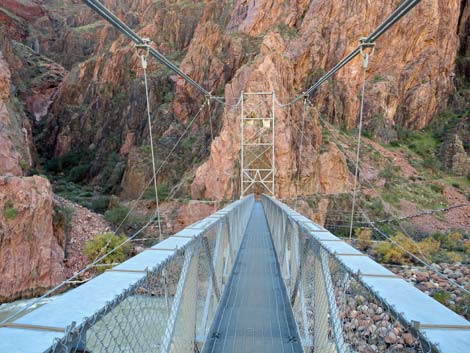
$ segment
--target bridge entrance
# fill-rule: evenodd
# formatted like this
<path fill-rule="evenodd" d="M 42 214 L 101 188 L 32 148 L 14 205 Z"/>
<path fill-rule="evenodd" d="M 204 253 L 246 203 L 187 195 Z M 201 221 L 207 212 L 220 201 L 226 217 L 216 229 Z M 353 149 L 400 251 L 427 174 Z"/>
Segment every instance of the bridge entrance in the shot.
<path fill-rule="evenodd" d="M 240 172 L 241 186 L 241 197 L 251 193 L 264 193 L 274 196 L 275 191 L 275 169 L 274 152 L 275 124 L 274 106 L 275 98 L 274 92 L 269 92 L 247 93 L 242 92 L 241 101 L 241 168 Z"/>

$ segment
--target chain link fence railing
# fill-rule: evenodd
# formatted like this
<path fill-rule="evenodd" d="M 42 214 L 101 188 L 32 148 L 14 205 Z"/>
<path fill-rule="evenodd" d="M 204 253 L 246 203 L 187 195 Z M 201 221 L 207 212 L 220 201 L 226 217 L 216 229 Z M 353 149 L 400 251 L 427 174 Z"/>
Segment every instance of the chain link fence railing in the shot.
<path fill-rule="evenodd" d="M 272 198 L 263 196 L 263 203 L 284 279 L 290 298 L 296 321 L 305 352 L 320 353 L 374 353 L 379 352 L 396 353 L 401 352 L 412 353 L 437 351 L 435 347 L 408 321 L 362 280 L 366 276 L 374 277 L 373 273 L 352 272 L 341 259 L 347 258 L 359 263 L 366 256 L 343 242 L 324 229 Z M 378 276 L 392 280 L 392 275 L 380 272 Z M 319 240 L 318 234 L 323 235 L 323 240 Z"/>
<path fill-rule="evenodd" d="M 9 330 L 14 329 L 16 333 L 24 331 L 24 339 L 28 341 L 28 330 L 53 330 L 47 319 L 47 313 L 59 311 L 66 305 L 77 307 L 78 315 L 87 310 L 79 310 L 80 306 L 86 308 L 86 300 L 93 302 L 95 296 L 107 296 L 107 289 L 120 281 L 128 281 L 130 277 L 136 279 L 117 296 L 109 295 L 104 305 L 78 323 L 68 322 L 64 329 L 64 334 L 57 333 L 52 345 L 45 349 L 26 342 L 17 342 L 22 353 L 36 352 L 67 353 L 151 353 L 189 353 L 198 352 L 202 347 L 239 247 L 254 203 L 254 196 L 248 196 L 211 216 L 191 226 L 118 266 L 84 285 L 65 294 L 57 301 L 47 304 L 33 312 L 28 323 L 30 313 L 19 320 L 8 325 L 0 330 Z M 67 302 L 67 296 L 80 289 L 83 294 L 83 303 Z M 13 347 L 16 342 L 2 342 L 0 346 L 0 351 L 4 351 L 2 347 Z M 36 324 L 39 317 L 45 324 Z M 145 259 L 155 259 L 151 263 Z M 60 327 L 53 327 L 59 332 Z M 90 292 L 86 291 L 88 285 Z"/>

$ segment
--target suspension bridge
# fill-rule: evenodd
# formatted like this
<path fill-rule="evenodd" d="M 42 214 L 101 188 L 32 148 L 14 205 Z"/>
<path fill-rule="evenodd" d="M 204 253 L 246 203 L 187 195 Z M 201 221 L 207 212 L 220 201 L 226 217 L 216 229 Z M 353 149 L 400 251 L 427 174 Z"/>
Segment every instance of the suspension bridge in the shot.
<path fill-rule="evenodd" d="M 17 353 L 113 353 L 150 352 L 173 353 L 196 352 L 211 353 L 312 352 L 316 353 L 391 352 L 435 352 L 450 353 L 467 352 L 470 345 L 470 322 L 433 299 L 330 232 L 292 209 L 275 198 L 275 106 L 288 107 L 303 99 L 305 106 L 310 95 L 339 70 L 360 54 L 363 58 L 364 78 L 375 41 L 418 4 L 420 0 L 406 0 L 348 55 L 314 84 L 288 103 L 279 103 L 274 92 L 242 93 L 237 104 L 241 110 L 240 126 L 241 134 L 240 198 L 212 215 L 163 240 L 158 206 L 157 175 L 175 148 L 159 168 L 153 163 L 153 180 L 157 208 L 155 217 L 126 240 L 132 241 L 157 219 L 160 242 L 82 285 L 56 297 L 50 302 L 30 312 L 25 308 L 0 323 L 0 352 Z M 208 103 L 212 100 L 230 107 L 223 98 L 214 96 L 172 63 L 98 1 L 84 0 L 89 6 L 135 43 L 138 49 L 144 52 L 141 56 L 145 82 L 152 161 L 154 156 L 146 71 L 148 55 L 154 57 L 202 93 Z M 73 277 L 49 291 L 46 295 L 53 294 L 109 254 L 97 259 Z M 357 182 L 360 139 L 359 132 L 355 177 Z M 252 193 L 258 190 L 265 192 L 259 198 Z M 351 227 L 354 214 L 355 184 Z M 359 131 L 362 124 L 362 99 Z M 201 111 L 189 123 L 187 130 Z"/>

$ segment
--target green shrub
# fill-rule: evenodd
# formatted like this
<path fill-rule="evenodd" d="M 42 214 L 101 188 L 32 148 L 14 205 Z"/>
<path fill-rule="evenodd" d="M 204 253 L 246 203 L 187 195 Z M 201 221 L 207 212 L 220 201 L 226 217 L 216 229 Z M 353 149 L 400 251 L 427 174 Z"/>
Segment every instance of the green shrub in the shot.
<path fill-rule="evenodd" d="M 64 228 L 66 229 L 70 224 L 74 212 L 73 208 L 67 207 L 56 203 L 54 206 L 53 211 L 53 224 L 58 227 L 60 228 Z"/>
<path fill-rule="evenodd" d="M 147 220 L 146 218 L 135 213 L 131 212 L 129 208 L 125 206 L 120 204 L 106 211 L 104 214 L 105 219 L 112 223 L 117 224 L 117 225 L 123 223 L 124 226 L 138 226 L 144 224 Z"/>
<path fill-rule="evenodd" d="M 90 164 L 86 163 L 87 164 L 81 164 L 72 168 L 69 172 L 68 175 L 68 179 L 71 181 L 76 183 L 82 181 L 86 176 L 90 168 Z"/>
<path fill-rule="evenodd" d="M 76 182 L 82 181 L 86 176 L 91 165 L 91 162 L 94 158 L 94 152 L 87 149 L 81 149 L 76 151 L 71 151 L 67 153 L 62 156 L 53 158 L 49 160 L 44 163 L 44 167 L 47 172 L 54 174 L 64 173 L 65 177 L 70 180 Z"/>
<path fill-rule="evenodd" d="M 457 249 L 461 244 L 463 238 L 462 234 L 458 232 L 454 232 L 450 234 L 446 234 L 439 232 L 437 232 L 432 235 L 432 238 L 440 242 L 442 248 L 448 250 L 452 251 Z"/>
<path fill-rule="evenodd" d="M 426 168 L 428 168 L 435 171 L 439 171 L 442 167 L 442 164 L 434 154 L 430 154 L 432 155 L 428 155 L 423 158 L 422 166 Z"/>
<path fill-rule="evenodd" d="M 127 237 L 124 235 L 119 236 L 113 233 L 106 233 L 97 235 L 91 239 L 85 244 L 84 253 L 91 261 L 93 261 L 106 254 L 126 241 Z M 110 266 L 97 267 L 97 271 L 101 272 L 110 267 L 114 263 L 120 263 L 128 259 L 131 254 L 132 248 L 131 243 L 126 243 L 102 260 L 99 262 L 102 264 L 110 264 Z"/>
<path fill-rule="evenodd" d="M 376 254 L 382 262 L 396 264 L 401 264 L 413 261 L 413 257 L 406 252 L 419 256 L 432 257 L 438 253 L 440 249 L 440 242 L 431 238 L 427 238 L 420 242 L 415 242 L 414 240 L 400 232 L 391 238 L 396 243 L 400 245 L 399 246 L 391 242 L 385 242 L 379 245 L 375 250 Z"/>
<path fill-rule="evenodd" d="M 296 28 L 295 27 L 291 27 L 284 23 L 282 23 L 277 26 L 277 27 L 282 37 L 286 39 L 290 39 L 294 38 L 298 36 L 298 32 Z"/>
<path fill-rule="evenodd" d="M 451 294 L 449 292 L 442 290 L 437 290 L 432 293 L 432 297 L 436 300 L 442 304 L 447 305 L 451 298 Z"/>
<path fill-rule="evenodd" d="M 168 197 L 170 192 L 170 188 L 167 183 L 161 183 L 157 185 L 157 190 L 160 202 L 161 201 L 166 200 Z M 152 186 L 148 188 L 144 196 L 147 199 L 155 199 L 155 193 L 153 185 Z"/>
<path fill-rule="evenodd" d="M 465 242 L 463 245 L 462 250 L 465 254 L 470 255 L 470 242 Z"/>
<path fill-rule="evenodd" d="M 397 181 L 399 180 L 399 175 L 400 167 L 398 166 L 394 166 L 391 162 L 387 162 L 386 166 L 379 172 L 378 176 L 379 178 L 383 178 L 385 181 L 385 188 L 391 188 L 392 184 Z"/>
<path fill-rule="evenodd" d="M 444 187 L 442 185 L 438 184 L 430 184 L 430 186 L 431 190 L 437 193 L 441 193 L 442 194 L 444 190 Z"/>
<path fill-rule="evenodd" d="M 99 195 L 92 198 L 91 204 L 91 208 L 96 212 L 100 213 L 104 213 L 108 208 L 109 203 L 110 199 L 110 196 L 103 195 Z"/>
<path fill-rule="evenodd" d="M 127 207 L 123 205 L 118 205 L 106 211 L 104 215 L 105 219 L 112 223 L 117 224 L 121 223 L 128 213 L 129 213 L 130 209 Z"/>
<path fill-rule="evenodd" d="M 382 82 L 380 81 L 385 81 L 386 79 L 385 77 L 379 74 L 377 74 L 373 77 L 372 81 L 373 83 Z"/>
<path fill-rule="evenodd" d="M 16 218 L 18 214 L 18 210 L 14 207 L 14 205 L 12 201 L 7 201 L 4 206 L 4 213 L 3 211 L 5 218 L 11 220 Z"/>

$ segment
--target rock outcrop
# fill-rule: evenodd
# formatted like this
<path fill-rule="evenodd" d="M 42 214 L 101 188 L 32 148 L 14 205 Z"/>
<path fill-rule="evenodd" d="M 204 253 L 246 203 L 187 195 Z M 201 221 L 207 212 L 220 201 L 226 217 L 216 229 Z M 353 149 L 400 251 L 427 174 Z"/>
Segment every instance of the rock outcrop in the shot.
<path fill-rule="evenodd" d="M 0 283 L 0 301 L 9 301 L 17 298 L 37 295 L 64 279 L 63 263 L 65 239 L 54 233 L 53 228 L 53 211 L 54 201 L 51 185 L 47 179 L 37 176 L 25 178 L 1 176 L 0 181 L 0 274 L 2 279 Z"/>
<path fill-rule="evenodd" d="M 10 94 L 11 84 L 11 72 L 8 64 L 3 54 L 2 48 L 0 45 L 0 175 L 22 175 L 22 168 L 20 164 L 31 165 L 29 146 L 27 137 L 28 133 L 29 124 L 23 112 L 11 98 Z"/>
<path fill-rule="evenodd" d="M 465 151 L 463 143 L 458 134 L 452 134 L 445 143 L 441 145 L 440 151 L 441 155 L 441 159 L 443 162 L 444 166 L 448 169 L 454 174 L 461 176 L 470 176 L 470 155 Z"/>

